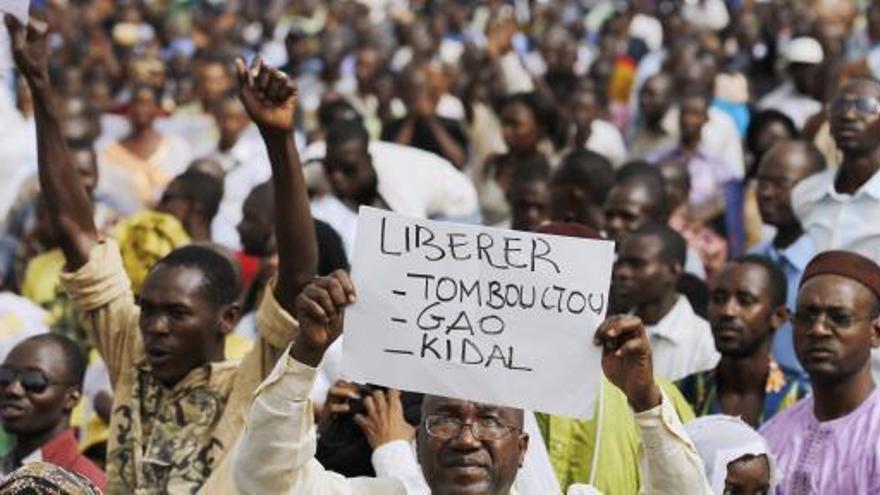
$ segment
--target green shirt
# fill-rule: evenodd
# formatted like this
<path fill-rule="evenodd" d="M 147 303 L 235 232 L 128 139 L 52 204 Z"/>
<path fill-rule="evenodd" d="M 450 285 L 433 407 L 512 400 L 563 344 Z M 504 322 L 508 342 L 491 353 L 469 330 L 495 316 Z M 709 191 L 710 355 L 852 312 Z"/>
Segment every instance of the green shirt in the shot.
<path fill-rule="evenodd" d="M 638 464 L 641 441 L 632 411 L 623 392 L 603 377 L 601 396 L 603 404 L 603 427 L 599 440 L 600 446 L 596 463 L 596 477 L 591 481 L 597 435 L 598 401 L 593 419 L 582 420 L 543 414 L 536 415 L 555 473 L 564 493 L 573 483 L 590 483 L 604 494 L 638 494 L 640 487 Z M 672 402 L 682 422 L 686 423 L 694 418 L 693 411 L 676 387 L 668 381 L 657 380 L 664 393 Z"/>

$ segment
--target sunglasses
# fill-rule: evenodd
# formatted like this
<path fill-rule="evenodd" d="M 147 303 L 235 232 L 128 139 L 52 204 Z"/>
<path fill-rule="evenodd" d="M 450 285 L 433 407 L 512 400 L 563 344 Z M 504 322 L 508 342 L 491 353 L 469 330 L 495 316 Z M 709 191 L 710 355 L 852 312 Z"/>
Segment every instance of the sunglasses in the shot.
<path fill-rule="evenodd" d="M 18 369 L 3 365 L 0 368 L 0 388 L 4 388 L 9 386 L 16 382 L 20 383 L 23 388 L 27 393 L 34 394 L 39 394 L 43 392 L 51 385 L 70 385 L 66 383 L 50 380 L 43 371 L 34 369 Z"/>
<path fill-rule="evenodd" d="M 842 114 L 853 108 L 857 113 L 868 116 L 872 116 L 880 112 L 880 102 L 877 98 L 871 97 L 846 98 L 842 97 L 832 101 L 829 108 L 830 113 L 836 115 Z"/>

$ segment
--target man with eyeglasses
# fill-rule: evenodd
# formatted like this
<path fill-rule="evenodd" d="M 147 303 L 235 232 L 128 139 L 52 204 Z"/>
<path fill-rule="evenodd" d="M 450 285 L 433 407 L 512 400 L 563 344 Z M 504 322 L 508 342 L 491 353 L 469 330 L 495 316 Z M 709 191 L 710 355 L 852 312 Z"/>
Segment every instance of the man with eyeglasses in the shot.
<path fill-rule="evenodd" d="M 24 464 L 39 461 L 51 463 L 84 476 L 103 489 L 105 485 L 105 475 L 103 471 L 79 452 L 77 439 L 74 430 L 70 426 L 70 415 L 82 396 L 82 384 L 86 367 L 86 357 L 73 341 L 59 334 L 43 334 L 26 339 L 14 347 L 0 367 L 0 420 L 5 431 L 11 435 L 14 441 L 12 449 L 0 462 L 0 479 Z"/>
<path fill-rule="evenodd" d="M 301 331 L 268 378 L 259 387 L 250 412 L 244 435 L 234 455 L 234 472 L 236 488 L 240 494 L 384 494 L 423 494 L 424 486 L 410 480 L 391 478 L 347 478 L 324 469 L 314 458 L 315 449 L 314 416 L 308 396 L 316 375 L 316 368 L 327 350 L 342 333 L 345 308 L 356 301 L 355 288 L 346 272 L 338 271 L 328 277 L 318 278 L 304 289 L 295 303 Z M 445 397 L 427 395 L 422 406 L 422 421 L 416 435 L 417 457 L 430 493 L 435 495 L 458 494 L 506 495 L 515 493 L 513 485 L 531 439 L 523 430 L 523 410 Z M 669 400 L 654 381 L 647 330 L 638 318 L 631 316 L 610 317 L 597 331 L 592 344 L 603 347 L 602 367 L 609 380 L 623 391 L 635 416 L 643 440 L 642 479 L 646 493 L 711 493 L 703 473 L 703 467 Z M 582 486 L 568 492 L 581 494 Z"/>
<path fill-rule="evenodd" d="M 802 278 L 794 319 L 794 341 L 798 356 L 811 379 L 813 395 L 777 415 L 761 429 L 770 446 L 782 474 L 779 494 L 855 494 L 880 493 L 880 394 L 870 373 L 870 351 L 880 346 L 880 267 L 868 258 L 848 251 L 829 251 L 819 255 L 809 263 Z"/>
<path fill-rule="evenodd" d="M 866 79 L 853 79 L 844 84 L 830 104 L 828 110 L 831 133 L 843 157 L 841 165 L 802 181 L 792 192 L 792 202 L 794 210 L 818 252 L 834 249 L 843 249 L 857 252 L 875 261 L 880 261 L 880 171 L 880 82 Z M 880 380 L 880 353 L 874 353 L 873 370 L 875 381 Z"/>

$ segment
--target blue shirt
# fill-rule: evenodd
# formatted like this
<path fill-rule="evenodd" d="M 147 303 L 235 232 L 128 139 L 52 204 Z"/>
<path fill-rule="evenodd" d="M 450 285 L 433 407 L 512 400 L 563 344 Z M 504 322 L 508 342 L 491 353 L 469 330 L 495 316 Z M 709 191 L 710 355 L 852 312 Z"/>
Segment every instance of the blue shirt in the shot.
<path fill-rule="evenodd" d="M 804 234 L 788 247 L 780 250 L 773 245 L 772 241 L 759 245 L 752 250 L 752 254 L 757 254 L 767 257 L 782 268 L 787 278 L 787 307 L 793 313 L 795 309 L 799 283 L 806 266 L 817 252 L 810 237 Z M 772 355 L 780 365 L 791 370 L 795 370 L 805 377 L 806 375 L 798 360 L 794 349 L 792 328 L 789 321 L 784 326 L 777 330 L 773 344 Z"/>

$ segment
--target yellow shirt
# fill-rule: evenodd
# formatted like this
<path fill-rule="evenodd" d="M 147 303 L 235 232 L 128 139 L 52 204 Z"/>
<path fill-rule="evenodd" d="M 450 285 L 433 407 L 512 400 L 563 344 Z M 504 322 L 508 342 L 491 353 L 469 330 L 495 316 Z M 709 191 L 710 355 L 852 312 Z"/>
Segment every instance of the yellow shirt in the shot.
<path fill-rule="evenodd" d="M 223 460 L 243 428 L 251 397 L 297 329 L 297 323 L 274 299 L 272 290 L 267 290 L 257 315 L 257 325 L 262 334 L 253 349 L 240 361 L 227 361 L 212 363 L 193 370 L 173 387 L 165 387 L 153 377 L 146 362 L 138 323 L 139 313 L 115 240 L 104 240 L 92 250 L 88 263 L 75 272 L 62 274 L 62 282 L 81 313 L 82 323 L 106 364 L 114 393 L 107 461 L 107 494 L 126 494 L 192 493 L 208 481 L 213 471 Z"/>
<path fill-rule="evenodd" d="M 616 494 L 639 494 L 642 483 L 637 462 L 642 444 L 635 418 L 622 391 L 603 378 L 602 383 L 602 431 L 598 432 L 599 401 L 597 399 L 596 414 L 589 421 L 543 414 L 536 415 L 558 480 L 563 490 L 576 483 L 590 483 L 594 467 L 596 471 L 591 484 L 603 493 Z M 683 423 L 694 419 L 694 414 L 676 387 L 667 381 L 658 380 L 659 385 Z M 599 442 L 598 459 L 594 459 L 597 438 Z"/>

